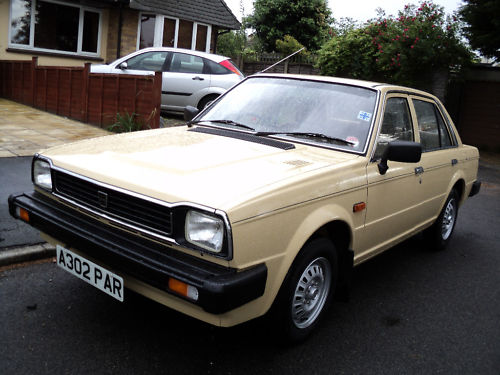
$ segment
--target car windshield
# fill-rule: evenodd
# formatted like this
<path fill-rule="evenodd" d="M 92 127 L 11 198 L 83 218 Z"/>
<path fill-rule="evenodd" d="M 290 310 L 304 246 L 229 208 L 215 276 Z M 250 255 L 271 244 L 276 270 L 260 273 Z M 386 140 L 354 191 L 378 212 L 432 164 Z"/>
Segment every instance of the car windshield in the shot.
<path fill-rule="evenodd" d="M 248 79 L 230 91 L 195 122 L 210 122 L 217 126 L 246 131 L 253 131 L 256 135 L 284 137 L 291 140 L 316 144 L 324 146 L 358 152 L 364 152 L 374 113 L 377 95 L 376 91 L 365 88 L 334 83 L 285 78 L 255 76 Z"/>

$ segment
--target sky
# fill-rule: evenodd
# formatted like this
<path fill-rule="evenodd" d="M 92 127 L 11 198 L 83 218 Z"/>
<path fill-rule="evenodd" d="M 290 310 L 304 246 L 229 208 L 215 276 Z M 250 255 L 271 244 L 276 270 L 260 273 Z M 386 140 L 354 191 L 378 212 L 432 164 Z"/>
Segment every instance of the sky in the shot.
<path fill-rule="evenodd" d="M 377 17 L 376 10 L 379 7 L 385 10 L 386 15 L 397 15 L 398 11 L 404 8 L 407 3 L 418 4 L 420 0 L 380 0 L 376 1 L 364 0 L 328 0 L 328 5 L 332 12 L 333 17 L 337 20 L 344 17 L 348 17 L 361 22 Z M 457 10 L 462 4 L 462 0 L 434 0 L 433 3 L 444 6 L 446 14 L 450 14 Z M 242 15 L 240 9 L 240 0 L 225 0 L 226 4 L 230 7 L 236 17 L 240 20 Z M 253 11 L 253 4 L 254 0 L 243 0 L 245 15 L 250 15 Z"/>

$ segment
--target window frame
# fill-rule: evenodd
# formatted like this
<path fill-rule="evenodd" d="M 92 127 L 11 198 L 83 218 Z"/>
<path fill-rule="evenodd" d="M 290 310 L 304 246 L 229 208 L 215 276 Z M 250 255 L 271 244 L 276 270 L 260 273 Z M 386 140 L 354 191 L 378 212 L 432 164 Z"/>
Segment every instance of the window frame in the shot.
<path fill-rule="evenodd" d="M 140 12 L 138 18 L 138 25 L 136 50 L 140 50 L 140 38 L 141 28 L 140 21 L 143 14 L 155 15 L 155 22 L 153 46 L 150 47 L 163 47 L 163 38 L 164 20 L 166 19 L 175 20 L 175 27 L 174 48 L 178 48 L 179 28 L 180 21 L 181 19 L 163 15 L 161 14 L 156 14 L 152 12 Z M 190 50 L 196 50 L 196 42 L 198 25 L 207 27 L 207 35 L 205 49 L 204 51 L 198 51 L 209 53 L 211 44 L 212 32 L 212 25 L 194 21 L 189 21 L 194 23 L 193 24 L 191 43 L 191 47 Z"/>
<path fill-rule="evenodd" d="M 453 148 L 458 147 L 457 139 L 453 130 L 450 125 L 448 118 L 442 113 L 441 109 L 441 105 L 433 99 L 421 96 L 415 95 L 410 96 L 412 110 L 414 111 L 415 123 L 417 127 L 415 134 L 419 133 L 418 134 L 418 142 L 421 143 L 421 139 L 420 134 L 421 130 L 414 101 L 418 100 L 419 101 L 429 103 L 433 106 L 434 114 L 436 117 L 439 143 L 439 147 L 430 149 L 424 149 L 422 146 L 422 153 L 431 152 Z M 450 141 L 450 145 L 446 146 L 442 146 L 441 137 L 441 129 L 439 125 L 439 121 L 438 116 L 440 116 L 445 129 L 448 133 Z"/>
<path fill-rule="evenodd" d="M 379 120 L 379 124 L 376 135 L 374 141 L 370 161 L 373 162 L 380 160 L 380 157 L 377 157 L 377 149 L 379 142 L 379 138 L 382 131 L 382 128 L 385 115 L 386 114 L 387 104 L 390 99 L 404 99 L 406 103 L 407 108 L 409 117 L 410 125 L 412 132 L 413 142 L 416 142 L 416 118 L 414 118 L 414 113 L 413 104 L 409 95 L 405 93 L 395 92 L 387 92 L 384 96 L 383 101 L 383 105 L 381 109 L 381 115 Z"/>
<path fill-rule="evenodd" d="M 94 57 L 100 57 L 103 22 L 103 14 L 102 10 L 74 3 L 68 3 L 63 1 L 51 0 L 31 0 L 30 21 L 30 27 L 29 44 L 24 44 L 12 43 L 12 16 L 13 8 L 12 4 L 14 0 L 9 0 L 8 46 L 15 49 L 53 54 L 60 55 Z M 36 47 L 34 46 L 35 36 L 35 17 L 36 5 L 38 1 L 71 7 L 79 9 L 78 37 L 77 44 L 77 52 Z M 97 39 L 97 51 L 95 52 L 82 51 L 83 41 L 84 16 L 86 11 L 96 13 L 99 15 Z"/>

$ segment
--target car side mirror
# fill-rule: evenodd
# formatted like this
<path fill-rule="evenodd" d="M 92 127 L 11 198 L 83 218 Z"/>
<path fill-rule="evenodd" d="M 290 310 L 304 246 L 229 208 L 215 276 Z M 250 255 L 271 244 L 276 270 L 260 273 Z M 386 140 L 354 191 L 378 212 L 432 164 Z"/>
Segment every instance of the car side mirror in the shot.
<path fill-rule="evenodd" d="M 381 175 L 385 174 L 389 168 L 387 163 L 389 160 L 392 161 L 410 163 L 415 163 L 419 162 L 421 158 L 422 148 L 420 143 L 414 142 L 404 141 L 399 140 L 388 143 L 387 147 L 378 166 L 379 171 Z"/>
<path fill-rule="evenodd" d="M 123 63 L 119 64 L 118 68 L 122 70 L 124 70 L 128 69 L 128 65 L 127 62 L 121 62 Z"/>
<path fill-rule="evenodd" d="M 189 123 L 199 112 L 199 111 L 196 107 L 190 106 L 186 106 L 184 110 L 184 120 Z"/>

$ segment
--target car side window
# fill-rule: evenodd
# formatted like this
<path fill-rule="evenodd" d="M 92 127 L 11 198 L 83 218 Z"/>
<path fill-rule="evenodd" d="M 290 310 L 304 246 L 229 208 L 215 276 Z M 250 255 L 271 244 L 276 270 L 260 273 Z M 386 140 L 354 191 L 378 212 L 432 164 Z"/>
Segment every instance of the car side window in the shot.
<path fill-rule="evenodd" d="M 147 52 L 142 54 L 134 56 L 126 61 L 127 65 L 127 69 L 139 70 L 152 71 L 163 71 L 165 59 L 167 56 L 167 52 Z"/>
<path fill-rule="evenodd" d="M 224 74 L 230 74 L 233 72 L 222 65 L 210 60 L 204 58 L 205 66 L 209 68 L 208 69 L 211 74 L 221 75 Z"/>
<path fill-rule="evenodd" d="M 377 141 L 376 149 L 374 159 L 380 159 L 382 156 L 389 142 L 396 140 L 414 141 L 413 127 L 408 102 L 406 98 L 398 97 L 393 97 L 388 99 L 387 98 L 381 129 Z"/>
<path fill-rule="evenodd" d="M 413 101 L 419 126 L 420 142 L 421 142 L 423 151 L 437 150 L 438 149 L 448 147 L 452 145 L 451 139 L 448 130 L 444 121 L 435 104 L 430 102 L 414 99 Z"/>
<path fill-rule="evenodd" d="M 182 53 L 174 53 L 172 59 L 169 71 L 179 73 L 187 73 L 204 74 L 204 63 L 203 58 L 196 56 L 191 55 Z"/>

